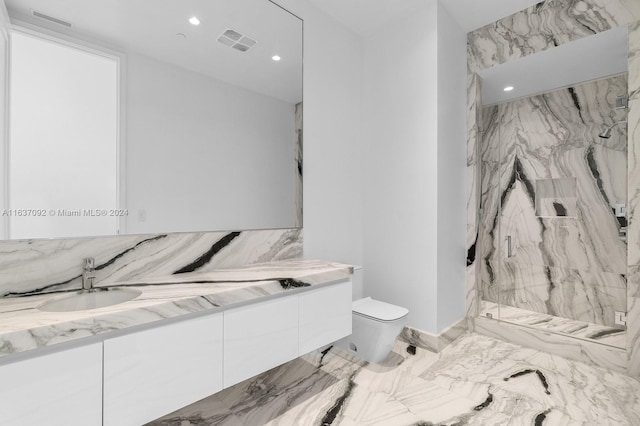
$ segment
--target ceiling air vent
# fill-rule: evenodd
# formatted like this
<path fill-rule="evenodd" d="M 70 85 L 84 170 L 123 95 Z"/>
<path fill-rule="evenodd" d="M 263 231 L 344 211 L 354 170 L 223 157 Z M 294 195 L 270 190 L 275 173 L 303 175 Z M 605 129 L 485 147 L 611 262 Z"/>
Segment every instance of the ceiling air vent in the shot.
<path fill-rule="evenodd" d="M 35 17 L 41 19 L 46 20 L 52 23 L 53 23 L 67 27 L 71 27 L 73 25 L 72 24 L 68 22 L 61 19 L 56 18 L 43 13 L 39 12 L 35 10 L 31 9 L 31 14 Z"/>
<path fill-rule="evenodd" d="M 221 43 L 232 48 L 242 52 L 246 52 L 255 45 L 257 41 L 237 31 L 231 29 L 227 29 L 224 33 L 219 36 L 217 40 Z"/>

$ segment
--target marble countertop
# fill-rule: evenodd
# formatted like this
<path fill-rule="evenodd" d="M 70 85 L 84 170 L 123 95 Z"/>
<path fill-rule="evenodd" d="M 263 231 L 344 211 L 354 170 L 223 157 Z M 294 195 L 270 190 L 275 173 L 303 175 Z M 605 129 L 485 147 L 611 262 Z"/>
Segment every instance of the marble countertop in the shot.
<path fill-rule="evenodd" d="M 299 289 L 328 283 L 348 278 L 354 270 L 350 265 L 314 260 L 297 259 L 257 264 L 231 269 L 224 269 L 203 273 L 189 273 L 167 276 L 161 276 L 133 282 L 110 283 L 108 287 L 127 286 L 140 290 L 142 294 L 135 299 L 119 304 L 91 310 L 68 312 L 44 312 L 36 308 L 53 297 L 60 297 L 63 293 L 0 299 L 0 357 L 102 334 L 167 319 L 209 310 L 218 310 Z"/>

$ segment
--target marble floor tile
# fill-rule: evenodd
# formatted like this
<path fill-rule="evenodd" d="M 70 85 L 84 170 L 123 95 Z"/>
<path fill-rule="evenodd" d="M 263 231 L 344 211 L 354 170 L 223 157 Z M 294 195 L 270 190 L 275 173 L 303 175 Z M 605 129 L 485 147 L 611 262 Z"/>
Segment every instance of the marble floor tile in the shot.
<path fill-rule="evenodd" d="M 343 413 L 336 417 L 336 421 L 332 423 L 327 422 L 327 417 L 323 418 L 319 425 L 330 424 L 343 424 L 346 420 L 346 425 L 351 421 L 358 425 L 374 425 L 378 426 L 391 425 L 407 425 L 419 423 L 420 419 L 411 409 L 387 393 L 379 392 L 372 392 L 365 389 L 354 392 L 346 405 Z"/>
<path fill-rule="evenodd" d="M 330 425 L 351 426 L 371 425 L 398 426 L 458 425 L 479 426 L 523 425 L 562 426 L 582 425 L 615 426 L 640 424 L 640 381 L 619 373 L 577 362 L 473 333 L 466 333 L 438 354 L 397 342 L 391 355 L 382 364 L 371 364 L 336 348 L 311 353 L 181 409 L 149 424 L 155 426 L 243 425 L 248 426 L 326 426 Z"/>
<path fill-rule="evenodd" d="M 224 426 L 243 426 L 242 421 L 229 410 L 215 394 L 188 406 L 189 410 L 182 410 L 171 415 L 155 421 L 151 423 L 156 426 L 211 426 L 215 425 Z"/>
<path fill-rule="evenodd" d="M 302 359 L 295 360 L 224 390 L 215 395 L 246 425 L 261 425 L 281 417 L 298 422 L 298 414 L 305 416 L 318 416 L 330 410 L 332 404 L 346 394 L 352 385 L 351 378 L 359 365 L 334 356 L 330 357 L 331 365 L 334 369 L 332 373 L 325 372 L 322 364 L 312 364 Z M 275 424 L 288 424 L 276 422 Z"/>
<path fill-rule="evenodd" d="M 479 404 L 474 400 L 460 396 L 443 388 L 432 382 L 426 381 L 417 377 L 407 386 L 396 393 L 394 397 L 422 419 L 427 419 L 434 423 L 450 420 L 453 413 L 471 413 Z"/>
<path fill-rule="evenodd" d="M 391 395 L 395 394 L 398 390 L 403 389 L 432 364 L 438 360 L 438 355 L 433 352 L 415 347 L 415 355 L 407 351 L 408 346 L 405 342 L 397 341 L 391 353 L 382 364 L 368 364 L 359 370 L 358 374 L 354 378 L 355 383 L 372 391 L 377 392 L 384 392 Z"/>

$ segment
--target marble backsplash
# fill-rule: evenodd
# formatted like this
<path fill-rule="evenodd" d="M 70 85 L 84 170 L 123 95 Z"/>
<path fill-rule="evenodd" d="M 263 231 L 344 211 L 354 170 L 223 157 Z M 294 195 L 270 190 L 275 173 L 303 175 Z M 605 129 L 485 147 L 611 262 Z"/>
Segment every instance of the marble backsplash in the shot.
<path fill-rule="evenodd" d="M 615 97 L 627 94 L 627 76 L 623 75 L 584 84 L 483 109 L 483 136 L 480 147 L 482 170 L 481 204 L 483 211 L 480 226 L 482 244 L 479 248 L 481 288 L 483 299 L 533 311 L 603 325 L 614 326 L 614 311 L 626 312 L 626 243 L 619 235 L 626 218 L 617 219 L 614 213 L 615 205 L 627 205 L 627 144 L 624 126 L 615 127 L 610 139 L 599 138 L 598 134 L 614 122 L 626 119 L 627 110 L 615 110 Z M 510 235 L 512 243 L 512 258 L 504 260 L 500 239 Z"/>
<path fill-rule="evenodd" d="M 302 229 L 277 229 L 272 230 L 223 231 L 217 232 L 163 234 L 71 239 L 12 241 L 0 241 L 0 297 L 6 297 L 81 288 L 82 260 L 87 257 L 94 257 L 96 262 L 96 287 L 131 280 L 143 280 L 150 277 L 198 271 L 204 272 L 220 268 L 231 268 L 255 263 L 302 258 Z"/>

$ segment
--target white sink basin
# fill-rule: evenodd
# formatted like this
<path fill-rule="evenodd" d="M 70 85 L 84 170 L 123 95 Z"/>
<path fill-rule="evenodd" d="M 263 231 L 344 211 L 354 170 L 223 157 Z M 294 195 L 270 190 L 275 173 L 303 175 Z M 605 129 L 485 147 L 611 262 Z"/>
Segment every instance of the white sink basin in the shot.
<path fill-rule="evenodd" d="M 117 287 L 115 288 L 97 288 L 89 290 L 80 291 L 71 295 L 66 296 L 46 301 L 38 307 L 39 310 L 51 312 L 65 312 L 94 309 L 113 305 L 125 302 L 140 296 L 141 292 L 140 290 Z"/>

